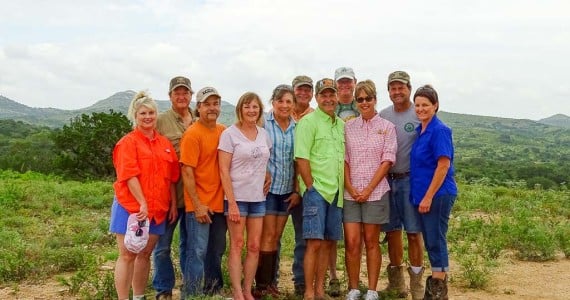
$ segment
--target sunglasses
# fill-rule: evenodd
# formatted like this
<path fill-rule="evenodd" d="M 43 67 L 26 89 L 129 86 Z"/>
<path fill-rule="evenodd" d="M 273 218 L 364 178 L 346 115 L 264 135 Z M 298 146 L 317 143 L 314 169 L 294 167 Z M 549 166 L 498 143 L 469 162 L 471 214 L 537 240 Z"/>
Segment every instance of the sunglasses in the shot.
<path fill-rule="evenodd" d="M 138 227 L 140 227 L 136 230 L 135 235 L 135 236 L 139 237 L 143 235 L 143 231 L 142 229 L 146 224 L 146 220 L 142 220 L 144 221 L 138 221 Z"/>
<path fill-rule="evenodd" d="M 363 103 L 364 101 L 368 102 L 372 102 L 375 98 L 376 97 L 367 96 L 369 97 L 359 97 L 355 99 L 357 103 Z"/>

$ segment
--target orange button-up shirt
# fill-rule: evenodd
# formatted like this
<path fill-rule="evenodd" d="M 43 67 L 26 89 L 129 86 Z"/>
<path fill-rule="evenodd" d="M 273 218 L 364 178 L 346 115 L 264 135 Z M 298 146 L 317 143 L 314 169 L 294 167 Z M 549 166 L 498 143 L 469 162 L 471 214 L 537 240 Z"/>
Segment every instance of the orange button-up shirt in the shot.
<path fill-rule="evenodd" d="M 155 131 L 154 139 L 150 139 L 143 135 L 139 130 L 135 129 L 120 139 L 113 150 L 113 161 L 116 171 L 117 179 L 114 185 L 115 193 L 119 203 L 130 213 L 137 213 L 141 207 L 127 186 L 127 180 L 133 177 L 138 177 L 148 208 L 148 217 L 159 224 L 165 220 L 170 207 L 170 190 L 171 184 L 176 182 L 181 175 L 175 150 L 169 140 Z"/>

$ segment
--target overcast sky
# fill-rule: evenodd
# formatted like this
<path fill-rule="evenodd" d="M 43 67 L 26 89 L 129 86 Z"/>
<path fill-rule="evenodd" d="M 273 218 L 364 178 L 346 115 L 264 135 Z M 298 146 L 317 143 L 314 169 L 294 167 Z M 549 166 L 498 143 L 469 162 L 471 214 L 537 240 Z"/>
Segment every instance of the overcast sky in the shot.
<path fill-rule="evenodd" d="M 371 79 L 377 83 L 379 97 L 378 110 L 390 104 L 385 87 L 388 73 L 395 70 L 404 70 L 411 74 L 413 89 L 427 83 L 432 84 L 440 95 L 441 109 L 449 112 L 536 120 L 559 113 L 570 115 L 570 1 L 505 1 L 368 1 L 348 0 L 312 1 L 282 0 L 148 1 L 123 0 L 103 1 L 10 1 L 0 0 L 0 94 L 28 106 L 73 109 L 86 107 L 119 91 L 148 89 L 155 99 L 166 100 L 170 78 L 177 75 L 189 76 L 195 91 L 207 85 L 217 87 L 224 100 L 235 104 L 242 93 L 250 90 L 259 93 L 265 102 L 276 85 L 290 82 L 295 75 L 306 74 L 315 80 L 332 76 L 338 66 L 352 66 L 359 80 Z"/>

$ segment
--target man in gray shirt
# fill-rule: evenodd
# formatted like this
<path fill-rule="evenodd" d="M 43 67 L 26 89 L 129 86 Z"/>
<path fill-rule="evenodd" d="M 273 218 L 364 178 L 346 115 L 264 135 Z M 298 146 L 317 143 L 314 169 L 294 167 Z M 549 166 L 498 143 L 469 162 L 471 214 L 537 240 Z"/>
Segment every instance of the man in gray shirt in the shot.
<path fill-rule="evenodd" d="M 412 205 L 409 199 L 410 191 L 409 175 L 410 171 L 410 152 L 417 135 L 415 129 L 419 124 L 413 104 L 410 99 L 411 91 L 411 84 L 409 75 L 403 71 L 395 71 L 388 76 L 388 90 L 390 98 L 393 104 L 380 112 L 381 117 L 388 120 L 394 124 L 396 129 L 398 149 L 396 155 L 396 162 L 392 167 L 388 175 L 388 180 L 391 188 L 390 195 L 390 222 L 386 226 L 382 226 L 382 230 L 386 232 L 388 243 L 388 248 L 390 263 L 387 268 L 389 282 L 387 290 L 397 292 L 400 297 L 406 297 L 408 293 L 404 277 L 402 229 L 406 230 L 408 243 L 408 255 L 410 265 L 407 269 L 410 276 L 410 289 L 413 299 L 423 299 L 424 289 L 422 278 L 424 270 L 423 263 L 423 246 L 421 224 L 418 210 Z"/>

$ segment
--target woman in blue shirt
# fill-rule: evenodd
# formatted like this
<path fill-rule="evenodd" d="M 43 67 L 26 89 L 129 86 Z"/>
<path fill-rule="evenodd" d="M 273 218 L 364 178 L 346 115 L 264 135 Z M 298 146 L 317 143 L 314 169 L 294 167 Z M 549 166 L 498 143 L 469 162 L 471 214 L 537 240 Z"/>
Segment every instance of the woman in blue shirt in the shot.
<path fill-rule="evenodd" d="M 423 238 L 430 262 L 432 271 L 432 275 L 427 278 L 424 299 L 447 299 L 447 273 L 449 269 L 449 262 L 446 235 L 447 236 L 449 216 L 457 195 L 457 188 L 454 178 L 453 158 L 454 152 L 451 129 L 444 124 L 436 115 L 439 105 L 437 92 L 428 84 L 417 89 L 414 95 L 415 112 L 421 123 L 416 129 L 418 133 L 418 137 L 412 147 L 411 154 L 411 202 L 417 207 L 421 217 Z"/>

